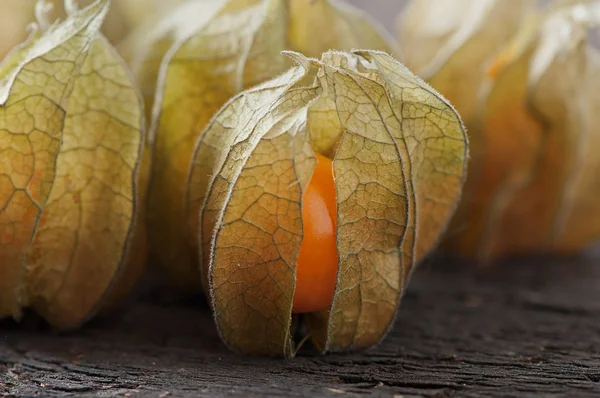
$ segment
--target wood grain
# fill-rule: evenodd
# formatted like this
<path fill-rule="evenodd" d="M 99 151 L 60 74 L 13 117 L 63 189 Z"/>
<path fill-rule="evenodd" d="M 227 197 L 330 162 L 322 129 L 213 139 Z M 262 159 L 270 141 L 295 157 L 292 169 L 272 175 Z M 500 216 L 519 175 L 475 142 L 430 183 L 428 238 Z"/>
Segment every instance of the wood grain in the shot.
<path fill-rule="evenodd" d="M 381 396 L 509 396 L 548 395 L 591 396 L 600 392 L 600 255 L 592 253 L 584 257 L 558 260 L 543 259 L 515 260 L 486 270 L 444 259 L 426 263 L 418 270 L 401 307 L 396 326 L 382 345 L 368 352 L 349 355 L 314 356 L 307 348 L 294 360 L 268 360 L 237 356 L 227 351 L 217 337 L 210 315 L 202 301 L 174 301 L 166 295 L 147 294 L 122 314 L 95 322 L 76 334 L 60 335 L 42 329 L 33 320 L 20 326 L 5 322 L 0 327 L 0 396 L 76 396 L 97 397 L 130 396 L 134 397 L 316 396 L 370 395 Z"/>

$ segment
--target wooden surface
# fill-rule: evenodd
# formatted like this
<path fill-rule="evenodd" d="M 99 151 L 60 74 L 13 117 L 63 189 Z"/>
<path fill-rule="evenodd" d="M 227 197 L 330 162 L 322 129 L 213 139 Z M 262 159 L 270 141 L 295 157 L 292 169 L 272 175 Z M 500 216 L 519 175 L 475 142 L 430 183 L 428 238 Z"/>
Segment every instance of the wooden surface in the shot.
<path fill-rule="evenodd" d="M 137 397 L 198 396 L 360 396 L 525 396 L 538 394 L 546 396 L 590 396 L 600 394 L 600 257 L 591 255 L 581 259 L 514 261 L 486 272 L 444 261 L 422 266 L 416 274 L 404 299 L 396 326 L 384 343 L 369 352 L 347 355 L 312 356 L 308 351 L 293 360 L 252 359 L 231 354 L 219 342 L 209 314 L 201 301 L 183 303 L 148 297 L 111 320 L 97 321 L 75 334 L 57 335 L 31 324 L 17 327 L 11 323 L 0 324 L 0 396 L 77 396 L 102 397 L 125 396 Z"/>

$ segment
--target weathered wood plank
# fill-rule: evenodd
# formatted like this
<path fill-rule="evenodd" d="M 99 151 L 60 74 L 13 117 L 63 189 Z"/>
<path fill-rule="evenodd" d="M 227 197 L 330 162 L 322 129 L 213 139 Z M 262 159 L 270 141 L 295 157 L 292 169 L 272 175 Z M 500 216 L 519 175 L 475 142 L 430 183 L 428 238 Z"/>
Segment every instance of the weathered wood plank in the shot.
<path fill-rule="evenodd" d="M 591 255 L 584 258 L 556 260 L 543 259 L 514 261 L 484 272 L 442 261 L 422 266 L 416 275 L 404 300 L 396 327 L 384 343 L 372 351 L 349 355 L 311 356 L 308 352 L 290 361 L 255 359 L 230 354 L 220 343 L 207 310 L 202 303 L 178 303 L 145 299 L 117 317 L 93 323 L 80 332 L 64 335 L 6 324 L 0 326 L 0 396 L 149 396 L 339 396 L 343 393 L 358 395 L 371 394 L 383 396 L 502 396 L 535 394 L 582 396 L 600 394 L 600 256 Z"/>

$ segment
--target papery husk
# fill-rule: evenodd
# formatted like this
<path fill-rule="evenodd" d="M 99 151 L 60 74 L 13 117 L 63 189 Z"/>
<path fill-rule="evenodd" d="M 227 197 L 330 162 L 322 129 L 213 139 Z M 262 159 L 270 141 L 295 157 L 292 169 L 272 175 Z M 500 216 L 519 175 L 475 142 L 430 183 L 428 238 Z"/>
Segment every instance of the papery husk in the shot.
<path fill-rule="evenodd" d="M 337 244 L 339 259 L 336 289 L 330 309 L 305 315 L 308 332 L 314 344 L 321 352 L 363 349 L 378 344 L 392 323 L 412 269 L 435 246 L 455 207 L 461 191 L 467 160 L 467 140 L 460 118 L 443 98 L 389 55 L 378 51 L 331 52 L 325 53 L 319 61 L 294 53 L 288 53 L 298 64 L 283 74 L 234 97 L 216 114 L 197 142 L 189 182 L 189 208 L 199 209 L 201 227 L 199 237 L 203 270 L 218 330 L 224 342 L 233 350 L 248 354 L 291 357 L 296 353 L 291 330 L 296 263 L 302 239 L 302 194 L 308 184 L 315 163 L 314 148 L 333 142 L 336 149 L 333 160 L 337 198 Z M 330 125 L 337 120 L 337 128 L 313 136 L 308 126 Z M 311 107 L 320 102 L 320 112 L 311 112 Z M 314 83 L 308 86 L 303 85 L 312 75 Z"/>
<path fill-rule="evenodd" d="M 70 13 L 65 22 L 49 26 L 43 18 L 34 28 L 28 41 L 13 50 L 0 66 L 0 250 L 0 317 L 11 316 L 19 319 L 23 308 L 30 307 L 58 329 L 72 329 L 123 297 L 142 271 L 145 260 L 142 198 L 145 193 L 149 167 L 144 148 L 145 142 L 142 102 L 127 68 L 99 30 L 109 7 L 109 1 L 99 0 L 81 10 L 69 9 Z M 45 17 L 41 7 L 37 16 Z"/>

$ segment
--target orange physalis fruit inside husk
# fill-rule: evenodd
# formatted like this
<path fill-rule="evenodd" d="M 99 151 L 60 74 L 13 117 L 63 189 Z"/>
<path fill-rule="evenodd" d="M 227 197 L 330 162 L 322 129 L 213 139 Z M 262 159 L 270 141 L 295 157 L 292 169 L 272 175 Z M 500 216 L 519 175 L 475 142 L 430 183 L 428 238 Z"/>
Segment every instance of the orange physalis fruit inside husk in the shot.
<path fill-rule="evenodd" d="M 576 253 L 597 241 L 600 236 L 600 172 L 600 157 L 595 149 L 600 141 L 600 123 L 597 110 L 600 106 L 599 92 L 600 54 L 593 38 L 600 24 L 600 1 L 560 0 L 547 2 L 545 7 L 534 8 L 536 1 L 466 0 L 460 8 L 444 0 L 424 0 L 411 3 L 401 26 L 405 40 L 404 61 L 456 106 L 468 128 L 472 158 L 463 198 L 445 239 L 444 250 L 485 262 L 501 257 L 534 253 Z M 411 25 L 427 8 L 432 9 L 446 8 L 456 16 L 450 24 L 448 17 L 431 18 L 430 24 Z M 439 25 L 455 27 L 440 34 Z M 430 43 L 417 48 L 410 43 Z"/>
<path fill-rule="evenodd" d="M 415 265 L 436 246 L 460 195 L 467 159 L 467 142 L 460 118 L 443 98 L 389 55 L 375 51 L 335 52 L 325 52 L 320 60 L 309 59 L 297 53 L 287 53 L 298 64 L 277 77 L 235 96 L 217 112 L 196 142 L 188 180 L 187 209 L 200 223 L 195 235 L 199 242 L 200 268 L 220 336 L 231 349 L 248 354 L 291 357 L 295 354 L 294 325 L 303 324 L 312 343 L 320 352 L 362 349 L 378 343 L 392 325 L 400 300 Z"/>
<path fill-rule="evenodd" d="M 336 242 L 337 216 L 337 208 L 332 161 L 319 154 L 315 154 L 317 161 L 312 177 L 303 196 L 302 218 L 304 227 L 303 238 L 296 268 L 296 282 L 293 305 L 293 312 L 298 313 L 314 312 L 327 309 L 331 303 L 335 288 L 338 266 L 338 256 Z"/>

